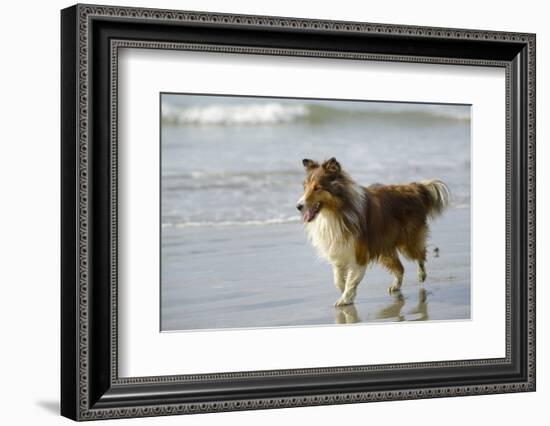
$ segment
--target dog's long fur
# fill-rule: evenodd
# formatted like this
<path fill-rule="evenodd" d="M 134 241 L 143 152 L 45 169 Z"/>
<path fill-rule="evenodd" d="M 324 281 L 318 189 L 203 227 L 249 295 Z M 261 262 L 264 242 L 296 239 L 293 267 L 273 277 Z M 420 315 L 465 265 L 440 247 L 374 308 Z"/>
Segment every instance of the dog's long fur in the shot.
<path fill-rule="evenodd" d="M 369 263 L 378 262 L 387 268 L 395 277 L 389 292 L 399 291 L 402 283 L 404 270 L 398 253 L 418 263 L 418 281 L 425 282 L 426 241 L 428 233 L 428 219 L 440 215 L 449 203 L 449 189 L 441 180 L 430 180 L 401 185 L 383 185 L 379 184 L 363 187 L 354 182 L 334 157 L 320 164 L 310 159 L 302 160 L 306 173 L 303 195 L 296 207 L 302 212 L 308 237 L 320 256 L 332 263 L 335 284 L 342 294 L 336 302 L 336 307 L 353 303 L 358 285 L 362 279 Z"/>

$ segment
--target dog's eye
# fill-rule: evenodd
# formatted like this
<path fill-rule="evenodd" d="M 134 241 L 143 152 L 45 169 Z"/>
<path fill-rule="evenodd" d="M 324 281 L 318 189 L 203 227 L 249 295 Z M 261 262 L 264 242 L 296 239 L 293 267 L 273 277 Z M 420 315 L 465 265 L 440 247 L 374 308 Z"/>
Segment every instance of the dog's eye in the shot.
<path fill-rule="evenodd" d="M 318 186 L 315 186 L 314 189 L 314 191 L 318 191 L 322 190 L 322 188 Z"/>

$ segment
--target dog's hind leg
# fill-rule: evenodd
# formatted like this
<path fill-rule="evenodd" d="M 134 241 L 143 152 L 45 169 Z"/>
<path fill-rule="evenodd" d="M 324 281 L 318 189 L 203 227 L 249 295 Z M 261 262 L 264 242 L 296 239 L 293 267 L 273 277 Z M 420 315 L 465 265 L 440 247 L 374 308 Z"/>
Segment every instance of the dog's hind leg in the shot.
<path fill-rule="evenodd" d="M 394 280 L 390 286 L 388 290 L 391 293 L 399 291 L 402 285 L 403 278 L 404 272 L 404 268 L 396 252 L 392 254 L 383 256 L 380 258 L 380 262 L 394 275 Z"/>
<path fill-rule="evenodd" d="M 405 256 L 409 259 L 417 262 L 417 275 L 418 281 L 421 285 L 426 279 L 427 275 L 425 267 L 426 255 L 426 248 L 427 228 L 424 224 L 407 242 L 406 245 L 399 248 Z"/>
<path fill-rule="evenodd" d="M 427 275 L 425 268 L 425 261 L 423 260 L 419 260 L 418 263 L 417 273 L 418 281 L 421 285 L 422 284 L 425 282 Z"/>
<path fill-rule="evenodd" d="M 344 292 L 345 288 L 346 278 L 348 270 L 347 267 L 345 267 L 339 264 L 334 264 L 332 265 L 333 269 L 334 285 L 342 293 Z"/>
<path fill-rule="evenodd" d="M 364 276 L 366 269 L 366 265 L 359 265 L 355 264 L 349 267 L 348 273 L 346 278 L 345 287 L 344 291 L 338 300 L 336 301 L 335 306 L 342 306 L 349 305 L 353 303 L 356 295 L 356 289 L 359 284 Z"/>

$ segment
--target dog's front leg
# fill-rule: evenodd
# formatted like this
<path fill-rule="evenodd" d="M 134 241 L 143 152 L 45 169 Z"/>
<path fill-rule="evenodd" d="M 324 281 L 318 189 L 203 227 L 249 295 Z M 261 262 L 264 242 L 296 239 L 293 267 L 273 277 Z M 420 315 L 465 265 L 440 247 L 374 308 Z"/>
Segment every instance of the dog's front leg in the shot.
<path fill-rule="evenodd" d="M 334 264 L 332 265 L 333 269 L 334 285 L 342 294 L 345 290 L 346 278 L 348 270 L 347 267 L 343 266 L 340 264 Z"/>
<path fill-rule="evenodd" d="M 348 305 L 353 303 L 356 295 L 356 289 L 358 285 L 361 281 L 365 274 L 366 269 L 366 265 L 364 266 L 359 265 L 355 264 L 349 268 L 348 273 L 346 279 L 345 287 L 344 291 L 338 300 L 336 301 L 335 306 L 343 306 Z"/>

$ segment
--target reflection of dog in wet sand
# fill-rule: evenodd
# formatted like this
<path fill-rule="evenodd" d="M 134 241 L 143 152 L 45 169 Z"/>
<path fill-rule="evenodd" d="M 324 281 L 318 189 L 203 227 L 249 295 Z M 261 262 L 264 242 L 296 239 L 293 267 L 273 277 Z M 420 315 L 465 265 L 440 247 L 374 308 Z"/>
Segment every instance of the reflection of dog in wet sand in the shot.
<path fill-rule="evenodd" d="M 342 306 L 336 307 L 335 323 L 338 324 L 352 324 L 356 323 L 361 322 L 361 319 L 359 318 L 358 313 L 354 305 L 346 305 Z"/>
<path fill-rule="evenodd" d="M 398 321 L 423 321 L 429 319 L 428 313 L 427 294 L 426 290 L 424 288 L 420 288 L 418 292 L 418 300 L 417 305 L 412 308 L 407 314 L 403 314 L 402 310 L 405 305 L 405 299 L 400 290 L 392 294 L 394 300 L 389 304 L 376 313 L 376 319 L 392 319 Z"/>
<path fill-rule="evenodd" d="M 310 159 L 302 160 L 306 173 L 303 195 L 297 203 L 298 210 L 302 213 L 308 237 L 320 255 L 332 264 L 335 284 L 342 294 L 334 305 L 341 306 L 352 304 L 356 295 L 356 289 L 363 277 L 368 263 L 379 262 L 395 276 L 394 281 L 389 288 L 390 292 L 398 291 L 402 284 L 404 269 L 397 252 L 418 263 L 418 282 L 425 282 L 426 239 L 428 234 L 428 219 L 440 214 L 449 203 L 449 189 L 440 179 L 402 185 L 375 185 L 363 187 L 354 182 L 334 157 L 320 164 Z"/>

